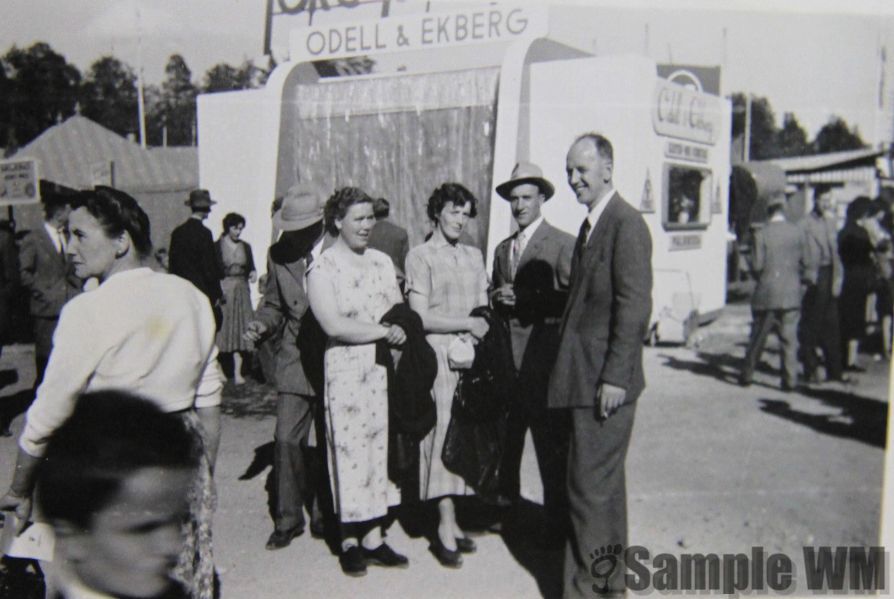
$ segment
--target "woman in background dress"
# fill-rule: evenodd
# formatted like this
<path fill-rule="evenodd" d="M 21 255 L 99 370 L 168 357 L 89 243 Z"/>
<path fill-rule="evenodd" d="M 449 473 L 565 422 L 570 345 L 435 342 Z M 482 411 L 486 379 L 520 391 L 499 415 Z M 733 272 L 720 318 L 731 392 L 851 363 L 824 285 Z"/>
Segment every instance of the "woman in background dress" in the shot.
<path fill-rule="evenodd" d="M 388 393 L 386 367 L 376 363 L 376 342 L 384 339 L 391 347 L 403 344 L 407 336 L 399 326 L 378 323 L 393 305 L 403 302 L 392 261 L 386 254 L 367 247 L 371 229 L 375 222 L 372 199 L 359 188 L 348 187 L 337 190 L 328 200 L 323 214 L 329 233 L 338 236 L 336 242 L 313 262 L 308 271 L 308 298 L 315 317 L 329 338 L 324 360 L 324 407 L 327 450 L 334 505 L 341 525 L 342 551 L 339 560 L 343 572 L 350 576 L 364 576 L 367 563 L 388 567 L 407 567 L 407 558 L 395 552 L 383 541 L 382 520 L 390 506 L 400 503 L 400 492 L 388 475 Z"/>
<path fill-rule="evenodd" d="M 245 218 L 237 213 L 228 213 L 223 220 L 223 233 L 216 243 L 218 258 L 225 277 L 221 283 L 224 300 L 222 307 L 222 324 L 217 337 L 217 343 L 220 353 L 225 357 L 231 354 L 233 362 L 233 380 L 238 386 L 245 383 L 242 374 L 243 354 L 247 354 L 253 350 L 253 345 L 242 336 L 253 317 L 249 284 L 258 280 L 250 245 L 239 238 L 246 224 Z"/>
<path fill-rule="evenodd" d="M 446 469 L 441 458 L 447 430 L 450 421 L 453 398 L 459 379 L 459 372 L 451 369 L 448 360 L 448 346 L 460 337 L 480 339 L 487 333 L 488 325 L 483 318 L 469 316 L 472 309 L 487 304 L 488 283 L 482 254 L 479 249 L 458 242 L 469 220 L 476 216 L 477 200 L 469 190 L 457 183 L 445 183 L 436 189 L 428 200 L 427 213 L 433 224 L 433 233 L 425 243 L 412 249 L 407 256 L 405 268 L 409 306 L 421 316 L 429 344 L 435 349 L 438 360 L 438 371 L 433 390 L 437 411 L 437 425 L 421 443 L 421 499 L 438 500 L 439 524 L 432 540 L 431 551 L 444 567 L 459 568 L 462 564 L 461 553 L 475 552 L 475 545 L 457 525 L 453 497 L 474 494 L 473 489 L 459 476 Z"/>

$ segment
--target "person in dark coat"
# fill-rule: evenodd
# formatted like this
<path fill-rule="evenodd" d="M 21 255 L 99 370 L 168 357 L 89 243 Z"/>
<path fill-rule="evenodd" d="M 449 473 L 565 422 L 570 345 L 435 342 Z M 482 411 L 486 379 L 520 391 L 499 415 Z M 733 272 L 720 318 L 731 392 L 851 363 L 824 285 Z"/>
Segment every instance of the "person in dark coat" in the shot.
<path fill-rule="evenodd" d="M 390 212 L 390 204 L 385 198 L 379 198 L 374 201 L 374 212 L 376 223 L 370 233 L 369 247 L 386 253 L 393 262 L 401 289 L 404 288 L 406 257 L 409 251 L 409 243 L 407 230 L 395 224 L 388 219 Z"/>
<path fill-rule="evenodd" d="M 211 231 L 201 222 L 207 219 L 212 207 L 216 202 L 212 200 L 208 190 L 196 189 L 191 192 L 185 203 L 191 208 L 192 213 L 188 220 L 172 231 L 169 254 L 169 272 L 190 281 L 209 298 L 219 328 L 222 321 L 221 299 L 223 295 L 221 285 L 223 275 Z"/>
<path fill-rule="evenodd" d="M 509 202 L 519 230 L 499 244 L 495 250 L 491 294 L 493 305 L 509 326 L 515 369 L 518 373 L 517 396 L 510 406 L 506 445 L 501 473 L 504 494 L 513 501 L 520 496 L 520 469 L 526 431 L 531 429 L 544 490 L 544 504 L 549 515 L 548 530 L 555 539 L 564 541 L 565 488 L 564 467 L 567 457 L 567 413 L 547 409 L 547 387 L 558 347 L 560 321 L 567 299 L 575 237 L 554 227 L 542 217 L 541 208 L 554 194 L 554 186 L 543 177 L 540 167 L 522 161 L 515 168 L 510 179 L 495 188 L 498 194 Z"/>
<path fill-rule="evenodd" d="M 861 196 L 856 198 L 848 205 L 845 224 L 838 236 L 838 250 L 844 270 L 844 277 L 839 305 L 842 351 L 845 371 L 861 372 L 865 370 L 857 364 L 857 350 L 866 333 L 866 307 L 868 296 L 873 291 L 876 280 L 876 268 L 873 256 L 874 247 L 865 226 L 865 221 L 871 214 L 871 200 L 867 197 Z"/>

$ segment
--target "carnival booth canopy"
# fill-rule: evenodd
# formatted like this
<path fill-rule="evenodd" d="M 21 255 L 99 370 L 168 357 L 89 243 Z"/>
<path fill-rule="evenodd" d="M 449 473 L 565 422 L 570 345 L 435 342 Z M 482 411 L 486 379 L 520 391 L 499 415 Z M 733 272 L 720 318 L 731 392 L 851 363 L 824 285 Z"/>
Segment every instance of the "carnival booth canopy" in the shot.
<path fill-rule="evenodd" d="M 36 159 L 42 181 L 73 189 L 91 188 L 96 184 L 112 185 L 133 195 L 150 217 L 153 241 L 159 247 L 167 247 L 170 231 L 189 214 L 183 203 L 189 190 L 198 186 L 198 153 L 195 147 L 145 149 L 81 115 L 76 115 L 50 128 L 15 154 L 12 159 L 29 158 Z M 39 206 L 25 206 L 15 208 L 15 216 L 20 229 L 32 229 L 40 224 L 43 215 Z"/>

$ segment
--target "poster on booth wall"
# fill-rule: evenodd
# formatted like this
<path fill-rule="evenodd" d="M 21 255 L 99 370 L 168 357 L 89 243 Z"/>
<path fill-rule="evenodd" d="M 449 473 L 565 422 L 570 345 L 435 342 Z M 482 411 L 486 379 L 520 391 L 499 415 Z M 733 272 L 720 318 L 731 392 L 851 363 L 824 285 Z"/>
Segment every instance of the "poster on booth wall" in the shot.
<path fill-rule="evenodd" d="M 37 204 L 40 200 L 38 164 L 36 159 L 17 159 L 13 160 L 0 160 L 0 207 L 5 206 Z"/>

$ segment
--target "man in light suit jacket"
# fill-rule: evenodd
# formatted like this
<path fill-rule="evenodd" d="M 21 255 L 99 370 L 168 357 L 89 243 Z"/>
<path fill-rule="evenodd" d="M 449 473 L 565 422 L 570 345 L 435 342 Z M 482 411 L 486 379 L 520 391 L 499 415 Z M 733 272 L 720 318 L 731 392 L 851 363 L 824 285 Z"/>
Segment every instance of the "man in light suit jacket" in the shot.
<path fill-rule="evenodd" d="M 571 432 L 568 466 L 568 497 L 573 535 L 565 550 L 565 597 L 593 597 L 593 593 L 622 595 L 625 583 L 621 555 L 627 544 L 625 460 L 634 419 L 635 401 L 645 387 L 641 352 L 650 319 L 652 282 L 651 235 L 643 217 L 612 188 L 613 150 L 610 141 L 600 134 L 590 133 L 580 136 L 571 147 L 566 158 L 567 179 L 579 202 L 590 210 L 578 235 L 573 257 L 569 297 L 562 320 L 558 356 L 549 382 L 549 408 L 564 408 L 570 412 Z"/>
<path fill-rule="evenodd" d="M 404 288 L 406 256 L 409 250 L 408 234 L 406 230 L 388 220 L 390 212 L 390 204 L 386 199 L 380 198 L 374 201 L 374 213 L 376 222 L 370 233 L 368 247 L 384 252 L 390 257 L 394 265 L 400 287 Z"/>
<path fill-rule="evenodd" d="M 36 377 L 34 388 L 38 387 L 42 380 L 52 346 L 52 339 L 63 305 L 81 291 L 82 281 L 75 276 L 65 253 L 68 241 L 67 225 L 71 207 L 68 199 L 61 195 L 50 195 L 43 200 L 45 219 L 42 227 L 28 233 L 23 240 L 19 257 L 21 283 L 28 289 L 30 296 L 30 311 L 34 330 Z"/>
<path fill-rule="evenodd" d="M 549 540 L 564 542 L 567 531 L 564 523 L 567 516 L 564 469 L 567 458 L 567 420 L 563 412 L 547 409 L 546 399 L 549 376 L 555 360 L 559 336 L 559 325 L 566 301 L 570 277 L 574 238 L 545 221 L 540 209 L 554 194 L 554 186 L 542 176 L 542 170 L 534 164 L 520 162 L 515 166 L 510 179 L 495 188 L 497 193 L 510 203 L 513 216 L 520 229 L 500 243 L 495 250 L 491 295 L 494 307 L 508 322 L 514 363 L 518 376 L 517 401 L 510 406 L 506 444 L 500 472 L 503 491 L 508 498 L 517 500 L 520 490 L 519 474 L 526 431 L 531 428 L 543 486 Z"/>
<path fill-rule="evenodd" d="M 323 441 L 320 436 L 315 451 L 307 448 L 313 422 L 321 416 L 320 404 L 323 388 L 323 354 L 326 337 L 310 310 L 306 290 L 305 274 L 311 260 L 318 258 L 330 237 L 325 235 L 322 221 L 325 197 L 313 187 L 299 183 L 289 189 L 279 210 L 274 215 L 272 224 L 283 233 L 269 251 L 264 292 L 253 321 L 248 324 L 246 338 L 255 342 L 279 330 L 282 336 L 276 358 L 275 373 L 278 395 L 274 438 L 273 491 L 274 530 L 266 543 L 267 550 L 276 550 L 287 546 L 305 530 L 304 506 L 311 505 L 313 534 L 323 535 L 322 511 L 331 512 L 325 494 L 328 482 L 324 469 Z M 311 500 L 316 493 L 318 501 Z"/>
<path fill-rule="evenodd" d="M 750 338 L 739 383 L 745 387 L 751 384 L 754 371 L 762 353 L 769 332 L 776 328 L 782 348 L 782 389 L 788 391 L 797 387 L 797 333 L 802 295 L 802 283 L 808 283 L 817 273 L 811 268 L 807 234 L 800 226 L 787 222 L 784 215 L 785 201 L 784 189 L 772 190 L 767 205 L 769 218 L 766 225 L 758 229 L 753 236 L 752 265 L 757 281 L 751 300 L 753 319 Z"/>
<path fill-rule="evenodd" d="M 169 272 L 191 282 L 207 296 L 214 312 L 217 328 L 221 326 L 222 314 L 220 303 L 223 296 L 221 286 L 223 274 L 215 247 L 212 232 L 202 224 L 210 213 L 212 205 L 216 203 L 212 200 L 208 191 L 202 188 L 191 191 L 185 203 L 191 208 L 192 215 L 172 232 L 169 253 Z"/>

